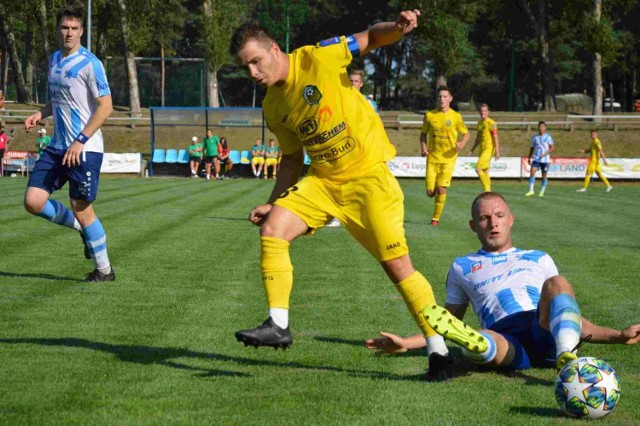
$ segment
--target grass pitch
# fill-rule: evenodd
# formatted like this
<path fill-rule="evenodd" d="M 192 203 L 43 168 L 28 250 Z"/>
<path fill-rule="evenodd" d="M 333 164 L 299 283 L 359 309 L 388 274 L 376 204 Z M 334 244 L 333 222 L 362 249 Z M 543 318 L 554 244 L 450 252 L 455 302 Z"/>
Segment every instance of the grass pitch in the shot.
<path fill-rule="evenodd" d="M 109 255 L 118 275 L 116 283 L 86 284 L 80 281 L 93 265 L 84 259 L 78 234 L 27 214 L 21 207 L 25 178 L 0 178 L 0 384 L 0 424 L 321 424 L 538 424 L 571 422 L 560 414 L 553 395 L 554 370 L 537 369 L 511 374 L 472 371 L 443 384 L 420 381 L 428 362 L 422 351 L 398 356 L 375 356 L 363 347 L 363 341 L 383 330 L 405 335 L 417 331 L 402 301 L 375 261 L 342 228 L 325 229 L 291 244 L 295 278 L 292 306 L 293 347 L 286 352 L 242 347 L 232 335 L 236 329 L 254 327 L 267 317 L 259 272 L 258 229 L 244 220 L 250 208 L 266 199 L 273 184 L 255 180 L 210 181 L 183 179 L 102 179 L 96 210 L 107 232 Z M 546 250 L 574 285 L 583 314 L 595 322 L 617 328 L 640 321 L 639 295 L 640 245 L 637 220 L 640 203 L 640 184 L 613 182 L 615 189 L 608 195 L 598 181 L 584 194 L 575 193 L 580 184 L 551 182 L 545 198 L 525 198 L 526 182 L 494 182 L 494 190 L 504 193 L 516 215 L 514 242 L 518 247 Z M 427 226 L 434 205 L 423 193 L 423 181 L 404 179 L 407 236 L 415 266 L 429 278 L 442 304 L 447 269 L 455 257 L 477 249 L 479 243 L 468 229 L 469 205 L 480 188 L 478 181 L 454 181 L 440 228 Z M 640 347 L 585 345 L 580 354 L 606 358 L 622 378 L 622 396 L 617 409 L 607 420 L 615 424 L 636 424 L 640 416 Z M 66 187 L 53 197 L 66 201 Z M 474 326 L 478 324 L 470 311 L 466 319 Z"/>

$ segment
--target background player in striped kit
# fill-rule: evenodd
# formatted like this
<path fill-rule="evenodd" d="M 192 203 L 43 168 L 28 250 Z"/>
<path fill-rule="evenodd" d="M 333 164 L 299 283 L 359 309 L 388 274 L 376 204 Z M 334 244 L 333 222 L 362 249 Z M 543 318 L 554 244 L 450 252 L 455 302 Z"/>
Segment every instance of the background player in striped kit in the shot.
<path fill-rule="evenodd" d="M 85 258 L 94 260 L 95 270 L 88 274 L 85 281 L 115 281 L 115 273 L 108 259 L 105 231 L 93 208 L 93 202 L 96 198 L 103 155 L 103 141 L 100 127 L 112 112 L 111 94 L 102 63 L 90 52 L 80 45 L 83 32 L 84 10 L 82 5 L 75 3 L 62 8 L 57 13 L 57 26 L 61 49 L 51 55 L 48 77 L 50 100 L 42 109 L 26 119 L 25 127 L 28 132 L 42 119 L 52 115 L 54 122 L 54 133 L 51 143 L 36 164 L 29 180 L 25 195 L 25 207 L 27 211 L 57 224 L 79 231 L 85 245 Z M 50 199 L 50 194 L 64 186 L 68 180 L 71 211 L 58 201 Z"/>

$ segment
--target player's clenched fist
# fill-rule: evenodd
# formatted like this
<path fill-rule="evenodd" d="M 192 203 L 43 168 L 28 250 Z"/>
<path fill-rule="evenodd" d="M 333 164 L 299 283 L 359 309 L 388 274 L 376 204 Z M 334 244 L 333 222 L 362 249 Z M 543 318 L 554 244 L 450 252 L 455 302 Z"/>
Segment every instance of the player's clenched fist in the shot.
<path fill-rule="evenodd" d="M 418 26 L 418 17 L 420 16 L 420 12 L 417 8 L 412 10 L 402 11 L 396 21 L 396 26 L 405 34 L 409 33 Z"/>
<path fill-rule="evenodd" d="M 258 226 L 260 226 L 266 218 L 268 214 L 272 208 L 272 204 L 265 204 L 256 207 L 252 209 L 248 218 L 249 221 Z"/>

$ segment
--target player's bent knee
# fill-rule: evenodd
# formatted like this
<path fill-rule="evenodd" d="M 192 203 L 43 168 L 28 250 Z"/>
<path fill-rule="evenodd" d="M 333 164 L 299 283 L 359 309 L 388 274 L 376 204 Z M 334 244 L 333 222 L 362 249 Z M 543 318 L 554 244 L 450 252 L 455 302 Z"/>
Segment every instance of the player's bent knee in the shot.
<path fill-rule="evenodd" d="M 563 293 L 574 295 L 573 287 L 570 283 L 563 275 L 557 275 L 547 279 L 544 283 L 542 289 L 543 293 L 546 293 L 552 295 Z"/>
<path fill-rule="evenodd" d="M 44 197 L 39 194 L 34 194 L 29 191 L 25 195 L 24 202 L 24 206 L 26 211 L 34 215 L 39 214 L 43 210 L 48 199 L 48 196 Z"/>

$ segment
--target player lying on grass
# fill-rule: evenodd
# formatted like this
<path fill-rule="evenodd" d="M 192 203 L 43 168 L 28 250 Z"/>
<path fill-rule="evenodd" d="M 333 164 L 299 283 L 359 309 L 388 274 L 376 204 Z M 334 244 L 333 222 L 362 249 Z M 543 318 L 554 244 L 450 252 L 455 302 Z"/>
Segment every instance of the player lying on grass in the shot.
<path fill-rule="evenodd" d="M 590 343 L 608 343 L 635 344 L 640 341 L 640 324 L 630 326 L 621 331 L 598 326 L 581 317 L 572 286 L 565 277 L 560 276 L 551 257 L 542 251 L 516 249 L 512 244 L 511 233 L 514 217 L 503 197 L 496 192 L 486 192 L 479 195 L 472 204 L 470 226 L 482 244 L 482 250 L 456 259 L 449 271 L 447 281 L 447 296 L 445 308 L 430 306 L 423 311 L 424 318 L 436 331 L 463 348 L 463 355 L 472 362 L 498 368 L 520 370 L 532 367 L 561 367 L 576 357 L 575 350 L 581 339 L 591 335 Z M 366 340 L 366 347 L 389 353 L 399 353 L 423 347 L 424 341 L 419 335 L 405 338 L 382 331 L 382 337 Z M 470 302 L 483 328 L 478 332 L 461 322 Z"/>
<path fill-rule="evenodd" d="M 420 12 L 416 10 L 402 11 L 395 22 L 381 22 L 360 33 L 345 37 L 333 37 L 314 46 L 303 46 L 288 55 L 282 52 L 272 36 L 257 23 L 246 23 L 234 33 L 230 49 L 236 60 L 257 83 L 268 89 L 263 103 L 265 120 L 271 131 L 277 136 L 282 152 L 282 159 L 273 191 L 265 204 L 256 207 L 250 212 L 249 220 L 260 227 L 261 261 L 262 278 L 269 309 L 269 318 L 258 328 L 237 331 L 236 338 L 246 345 L 279 347 L 286 348 L 292 344 L 289 322 L 289 301 L 293 283 L 293 269 L 289 252 L 290 241 L 324 226 L 333 217 L 338 218 L 345 228 L 381 265 L 402 296 L 428 343 L 429 363 L 428 379 L 445 379 L 442 374 L 449 365 L 448 351 L 443 339 L 429 327 L 419 314 L 425 306 L 435 303 L 433 292 L 426 278 L 413 268 L 405 238 L 403 194 L 397 181 L 390 173 L 387 162 L 395 153 L 380 119 L 359 91 L 350 84 L 347 69 L 353 58 L 380 47 L 394 43 L 417 27 Z M 299 181 L 304 157 L 305 148 L 311 160 L 309 173 Z"/>

